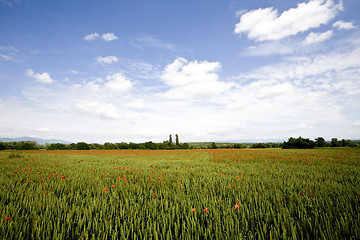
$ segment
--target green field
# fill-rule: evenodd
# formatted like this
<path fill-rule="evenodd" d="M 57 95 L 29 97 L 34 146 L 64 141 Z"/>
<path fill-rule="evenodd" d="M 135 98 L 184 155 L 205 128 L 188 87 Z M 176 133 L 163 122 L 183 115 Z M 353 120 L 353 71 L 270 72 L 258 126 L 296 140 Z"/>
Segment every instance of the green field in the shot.
<path fill-rule="evenodd" d="M 301 150 L 267 149 L 257 150 L 192 150 L 164 151 L 127 150 L 121 151 L 56 151 L 0 152 L 0 239 L 265 239 L 360 239 L 360 148 L 325 148 L 323 149 Z"/>

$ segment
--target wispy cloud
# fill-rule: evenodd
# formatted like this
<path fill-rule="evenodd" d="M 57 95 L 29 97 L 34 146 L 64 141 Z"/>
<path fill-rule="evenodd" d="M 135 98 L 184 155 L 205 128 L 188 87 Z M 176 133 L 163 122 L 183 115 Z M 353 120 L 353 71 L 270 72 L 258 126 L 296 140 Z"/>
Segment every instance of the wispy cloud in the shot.
<path fill-rule="evenodd" d="M 172 51 L 176 51 L 177 50 L 176 46 L 170 43 L 165 42 L 152 35 L 141 33 L 143 34 L 138 34 L 138 36 L 132 41 L 132 45 L 138 48 L 150 47 L 155 48 L 160 48 Z"/>
<path fill-rule="evenodd" d="M 21 2 L 21 0 L 0 0 L 0 4 L 1 3 L 5 5 L 10 6 L 10 7 L 13 6 L 13 3 L 20 4 Z"/>
<path fill-rule="evenodd" d="M 323 24 L 327 23 L 335 17 L 343 8 L 342 3 L 335 4 L 333 0 L 312 0 L 306 3 L 300 3 L 296 8 L 292 8 L 284 12 L 279 15 L 277 9 L 271 8 L 262 8 L 244 13 L 240 18 L 240 22 L 235 25 L 234 33 L 239 34 L 246 33 L 248 38 L 256 41 L 279 40 L 308 30 L 312 28 L 316 28 Z"/>
<path fill-rule="evenodd" d="M 0 60 L 14 62 L 18 62 L 22 61 L 23 57 L 19 50 L 12 46 L 1 46 L 0 44 Z"/>
<path fill-rule="evenodd" d="M 118 62 L 118 58 L 116 56 L 112 56 L 102 57 L 100 56 L 96 58 L 96 61 L 100 64 L 107 64 L 116 63 Z"/>
<path fill-rule="evenodd" d="M 103 40 L 108 42 L 111 41 L 118 39 L 118 37 L 113 33 L 106 33 L 101 35 L 101 36 L 96 32 L 89 34 L 84 37 L 85 40 L 88 41 L 93 41 L 100 38 Z"/>

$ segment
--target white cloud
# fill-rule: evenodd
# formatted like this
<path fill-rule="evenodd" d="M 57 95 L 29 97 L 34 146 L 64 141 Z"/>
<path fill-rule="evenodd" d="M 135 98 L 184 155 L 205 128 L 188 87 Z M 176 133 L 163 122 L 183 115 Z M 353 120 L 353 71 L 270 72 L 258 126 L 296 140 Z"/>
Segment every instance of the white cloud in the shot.
<path fill-rule="evenodd" d="M 235 26 L 234 32 L 238 34 L 247 33 L 249 39 L 252 39 L 257 41 L 278 40 L 306 31 L 312 28 L 316 28 L 323 24 L 327 23 L 336 16 L 339 11 L 343 9 L 341 1 L 336 5 L 333 0 L 312 0 L 307 3 L 299 3 L 297 8 L 292 8 L 279 15 L 277 9 L 269 8 L 259 9 L 250 11 L 242 15 L 239 22 Z"/>
<path fill-rule="evenodd" d="M 117 109 L 113 104 L 109 103 L 105 103 L 98 101 L 91 101 L 85 100 L 87 101 L 82 101 L 75 104 L 75 109 L 84 114 L 105 119 L 115 120 L 120 118 L 120 116 Z"/>
<path fill-rule="evenodd" d="M 104 84 L 104 88 L 114 97 L 121 95 L 126 93 L 132 88 L 133 84 L 130 79 L 126 78 L 123 74 L 119 73 L 115 73 L 117 74 L 109 75 L 106 78 L 107 82 Z"/>
<path fill-rule="evenodd" d="M 345 22 L 341 20 L 338 21 L 333 24 L 333 27 L 337 27 L 339 31 L 340 30 L 348 30 L 356 28 L 353 24 L 352 22 Z"/>
<path fill-rule="evenodd" d="M 118 58 L 116 56 L 112 56 L 102 57 L 100 56 L 96 59 L 98 63 L 103 64 L 107 64 L 116 63 L 118 62 Z"/>
<path fill-rule="evenodd" d="M 321 33 L 316 33 L 312 32 L 307 36 L 303 42 L 306 45 L 308 45 L 316 43 L 325 41 L 329 39 L 333 36 L 333 32 L 332 30 L 328 30 L 328 31 Z"/>
<path fill-rule="evenodd" d="M 102 36 L 101 36 L 103 40 L 108 41 L 106 42 L 112 41 L 118 39 L 118 37 L 113 33 L 104 33 L 106 34 L 102 34 Z"/>
<path fill-rule="evenodd" d="M 166 66 L 162 74 L 161 78 L 164 83 L 170 87 L 170 89 L 166 94 L 167 96 L 177 98 L 191 98 L 195 97 L 208 98 L 225 91 L 230 89 L 233 85 L 233 83 L 228 83 L 219 81 L 219 77 L 217 73 L 221 68 L 221 64 L 218 62 L 212 62 L 202 61 L 198 62 L 197 60 L 189 62 L 183 58 L 177 58 L 174 62 Z"/>
<path fill-rule="evenodd" d="M 97 39 L 99 36 L 99 34 L 95 32 L 93 33 L 92 33 L 88 35 L 87 35 L 83 38 L 88 41 L 91 41 Z"/>
<path fill-rule="evenodd" d="M 53 82 L 55 81 L 51 78 L 49 73 L 45 72 L 41 74 L 39 73 L 33 73 L 35 72 L 31 69 L 28 69 L 25 73 L 25 74 L 27 77 L 34 78 L 36 81 L 49 84 Z"/>
<path fill-rule="evenodd" d="M 113 33 L 107 33 L 101 35 L 101 36 L 97 33 L 95 32 L 85 36 L 84 39 L 88 41 L 92 41 L 95 40 L 99 38 L 103 39 L 103 40 L 108 42 L 111 41 L 118 39 L 118 37 Z"/>

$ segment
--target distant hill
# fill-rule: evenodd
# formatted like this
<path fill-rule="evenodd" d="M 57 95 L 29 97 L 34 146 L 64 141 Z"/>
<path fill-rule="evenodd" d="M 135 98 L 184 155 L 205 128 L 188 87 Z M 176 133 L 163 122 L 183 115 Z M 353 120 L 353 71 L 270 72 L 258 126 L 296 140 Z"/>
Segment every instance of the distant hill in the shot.
<path fill-rule="evenodd" d="M 29 141 L 34 141 L 38 143 L 38 144 L 55 143 L 61 143 L 68 144 L 72 142 L 70 142 L 58 139 L 45 139 L 29 137 L 24 136 L 26 137 L 14 138 L 0 138 L 0 141 L 5 142 L 12 142 Z"/>

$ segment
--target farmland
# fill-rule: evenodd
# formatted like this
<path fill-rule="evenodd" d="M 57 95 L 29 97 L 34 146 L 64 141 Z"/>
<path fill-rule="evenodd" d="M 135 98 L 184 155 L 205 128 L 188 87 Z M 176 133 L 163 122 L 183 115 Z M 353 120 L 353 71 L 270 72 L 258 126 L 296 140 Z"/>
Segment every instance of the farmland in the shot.
<path fill-rule="evenodd" d="M 219 150 L 176 150 L 150 151 L 146 150 L 96 151 L 0 151 L 0 239 L 281 239 L 360 239 L 360 148 L 341 148 L 331 149 L 325 148 L 308 150 L 259 149 Z"/>

